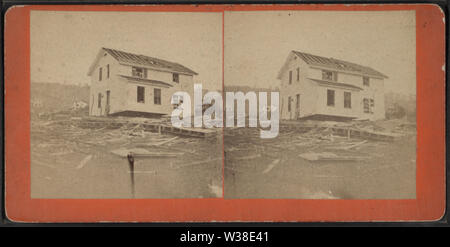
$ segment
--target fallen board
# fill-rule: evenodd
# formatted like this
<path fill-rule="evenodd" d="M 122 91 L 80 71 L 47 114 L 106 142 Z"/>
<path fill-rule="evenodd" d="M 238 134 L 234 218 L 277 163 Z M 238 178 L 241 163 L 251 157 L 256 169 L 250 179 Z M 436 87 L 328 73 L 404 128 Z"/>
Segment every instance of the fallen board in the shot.
<path fill-rule="evenodd" d="M 326 152 L 322 152 L 324 153 L 307 153 L 301 154 L 298 156 L 309 161 L 359 161 L 364 159 L 362 157 L 352 156 L 339 156 L 335 154 Z"/>
<path fill-rule="evenodd" d="M 177 127 L 167 124 L 162 123 L 161 121 L 149 122 L 133 122 L 132 120 L 112 118 L 112 117 L 91 117 L 84 117 L 80 119 L 71 119 L 71 124 L 75 124 L 82 128 L 100 128 L 119 129 L 125 126 L 132 128 L 142 128 L 143 131 L 163 133 L 167 133 L 184 136 L 197 137 L 209 138 L 210 137 L 217 137 L 221 132 L 223 128 L 191 128 Z M 58 121 L 61 125 L 64 121 Z"/>
<path fill-rule="evenodd" d="M 151 152 L 145 149 L 141 148 L 137 148 L 129 149 L 122 148 L 111 151 L 110 152 L 121 157 L 127 157 L 128 154 L 132 154 L 134 158 L 135 157 L 147 158 L 158 157 L 175 157 L 179 155 L 181 155 L 184 153 L 166 152 Z"/>

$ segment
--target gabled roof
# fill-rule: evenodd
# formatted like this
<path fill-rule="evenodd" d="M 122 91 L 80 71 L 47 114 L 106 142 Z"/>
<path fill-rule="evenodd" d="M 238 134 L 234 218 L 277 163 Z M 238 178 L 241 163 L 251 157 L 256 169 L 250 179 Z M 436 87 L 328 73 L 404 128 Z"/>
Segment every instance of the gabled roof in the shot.
<path fill-rule="evenodd" d="M 197 75 L 196 72 L 178 63 L 173 62 L 144 55 L 136 54 L 122 51 L 108 48 L 101 48 L 100 52 L 105 51 L 118 61 L 121 64 L 132 65 L 139 66 L 152 69 L 158 69 L 166 71 L 182 73 L 192 75 Z M 93 72 L 94 66 L 99 58 L 98 55 L 93 65 L 90 68 L 88 74 L 89 75 Z"/>
<path fill-rule="evenodd" d="M 309 65 L 323 67 L 328 68 L 333 70 L 344 71 L 352 73 L 355 73 L 368 76 L 372 76 L 382 78 L 388 78 L 387 76 L 376 70 L 369 67 L 350 62 L 333 58 L 329 58 L 310 54 L 293 50 L 292 49 L 292 53 L 299 57 Z"/>

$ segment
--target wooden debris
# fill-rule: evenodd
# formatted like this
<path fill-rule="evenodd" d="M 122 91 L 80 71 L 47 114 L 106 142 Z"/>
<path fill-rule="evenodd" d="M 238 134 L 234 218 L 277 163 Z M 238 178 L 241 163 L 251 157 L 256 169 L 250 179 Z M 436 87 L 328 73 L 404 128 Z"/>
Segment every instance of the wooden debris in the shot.
<path fill-rule="evenodd" d="M 147 145 L 154 146 L 160 146 L 171 142 L 179 138 L 180 137 L 176 136 L 174 137 L 158 143 L 150 143 Z"/>
<path fill-rule="evenodd" d="M 273 169 L 280 161 L 280 159 L 275 159 L 275 160 L 270 163 L 272 164 L 269 164 L 267 168 L 262 172 L 263 174 L 267 173 Z"/>
<path fill-rule="evenodd" d="M 333 153 L 325 152 L 319 153 L 315 153 L 309 152 L 311 153 L 307 153 L 301 154 L 298 156 L 309 161 L 358 161 L 362 160 L 362 157 L 350 156 L 339 156 Z"/>
<path fill-rule="evenodd" d="M 368 142 L 369 141 L 365 140 L 348 146 L 342 146 L 338 149 L 344 149 L 346 150 L 357 147 Z"/>
<path fill-rule="evenodd" d="M 208 184 L 209 189 L 212 194 L 217 197 L 222 197 L 222 187 L 214 184 L 213 183 L 209 183 L 211 184 Z"/>
<path fill-rule="evenodd" d="M 129 149 L 122 148 L 111 151 L 110 152 L 121 157 L 127 157 L 128 154 L 132 153 L 134 157 L 147 158 L 166 157 L 175 157 L 179 155 L 181 155 L 184 153 L 166 152 L 151 152 L 145 149 L 141 148 L 137 148 Z"/>
<path fill-rule="evenodd" d="M 257 153 L 259 154 L 247 156 L 234 158 L 234 160 L 245 160 L 252 159 L 256 158 L 261 157 L 261 154 Z"/>
<path fill-rule="evenodd" d="M 86 156 L 81 162 L 80 162 L 78 166 L 75 167 L 76 169 L 80 169 L 84 167 L 92 158 L 93 156 L 91 155 Z"/>
<path fill-rule="evenodd" d="M 204 164 L 215 161 L 222 160 L 222 157 L 219 158 L 211 159 L 200 161 L 190 163 L 186 164 L 178 165 L 179 166 L 175 166 L 172 168 L 177 169 L 187 167 L 193 166 L 196 165 Z"/>

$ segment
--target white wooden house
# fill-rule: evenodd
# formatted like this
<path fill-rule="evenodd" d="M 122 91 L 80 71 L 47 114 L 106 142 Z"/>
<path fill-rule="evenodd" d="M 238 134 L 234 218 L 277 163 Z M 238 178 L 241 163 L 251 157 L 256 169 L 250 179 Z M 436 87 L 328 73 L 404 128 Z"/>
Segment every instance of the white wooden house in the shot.
<path fill-rule="evenodd" d="M 278 79 L 282 81 L 280 85 L 281 105 L 280 118 L 292 120 L 301 119 L 341 120 L 358 119 L 364 119 L 375 120 L 385 118 L 384 93 L 384 80 L 387 76 L 369 67 L 333 58 L 318 56 L 296 51 L 291 51 L 288 56 L 286 61 L 278 73 Z"/>
<path fill-rule="evenodd" d="M 192 98 L 193 92 L 193 76 L 198 74 L 187 67 L 180 64 L 152 57 L 106 48 L 101 48 L 89 69 L 88 74 L 91 78 L 89 105 L 89 114 L 95 116 L 119 115 L 155 117 L 169 114 L 170 115 L 174 107 L 171 101 L 173 93 L 180 91 L 189 93 Z"/>

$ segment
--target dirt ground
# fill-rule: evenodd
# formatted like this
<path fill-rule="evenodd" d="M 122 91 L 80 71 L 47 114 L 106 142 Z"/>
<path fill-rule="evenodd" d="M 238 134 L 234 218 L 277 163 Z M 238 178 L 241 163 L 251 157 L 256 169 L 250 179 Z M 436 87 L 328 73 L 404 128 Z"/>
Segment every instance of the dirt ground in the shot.
<path fill-rule="evenodd" d="M 68 121 L 33 120 L 31 127 L 31 194 L 33 198 L 133 198 L 128 160 L 110 152 L 119 148 L 142 148 L 155 152 L 176 152 L 180 154 L 175 157 L 143 158 L 135 158 L 134 198 L 206 198 L 222 196 L 222 138 L 209 139 L 189 137 L 177 137 L 169 135 L 147 132 L 141 132 L 128 128 L 117 129 L 99 128 L 95 129 L 81 128 Z M 160 145 L 150 145 L 154 143 L 164 143 Z"/>
<path fill-rule="evenodd" d="M 33 198 L 207 198 L 222 197 L 222 172 L 224 168 L 224 197 L 229 198 L 355 199 L 410 199 L 416 197 L 415 185 L 416 169 L 416 126 L 395 120 L 354 124 L 350 127 L 372 131 L 392 131 L 399 135 L 392 141 L 377 141 L 356 137 L 337 136 L 325 129 L 313 129 L 305 133 L 282 127 L 278 136 L 273 139 L 260 139 L 258 128 L 224 129 L 224 136 L 220 135 L 216 138 L 196 138 L 154 133 L 130 126 L 116 128 L 102 127 L 88 128 L 79 126 L 67 116 L 62 115 L 56 119 L 33 119 L 31 123 L 31 194 Z M 117 149 L 144 149 L 150 152 L 175 153 L 175 157 L 135 157 L 133 194 L 131 175 L 127 159 L 113 153 Z M 308 160 L 304 154 L 333 154 L 331 160 Z M 332 160 L 336 157 L 350 157 L 350 160 Z M 222 160 L 223 147 L 225 159 L 223 168 Z M 335 123 L 320 123 L 326 126 Z"/>
<path fill-rule="evenodd" d="M 333 140 L 317 138 L 321 136 L 316 133 L 309 135 L 292 131 L 281 130 L 277 138 L 263 140 L 259 138 L 259 130 L 254 128 L 244 128 L 236 130 L 225 130 L 224 142 L 225 146 L 225 198 L 263 198 L 346 199 L 408 199 L 416 197 L 415 185 L 416 177 L 416 135 L 414 129 L 390 142 L 364 140 L 351 138 L 352 143 L 357 143 L 356 147 L 345 146 L 346 138 L 334 136 Z M 312 152 L 326 152 L 342 156 L 359 157 L 354 161 L 311 161 L 303 158 L 298 155 Z M 378 128 L 386 123 L 380 122 Z"/>

